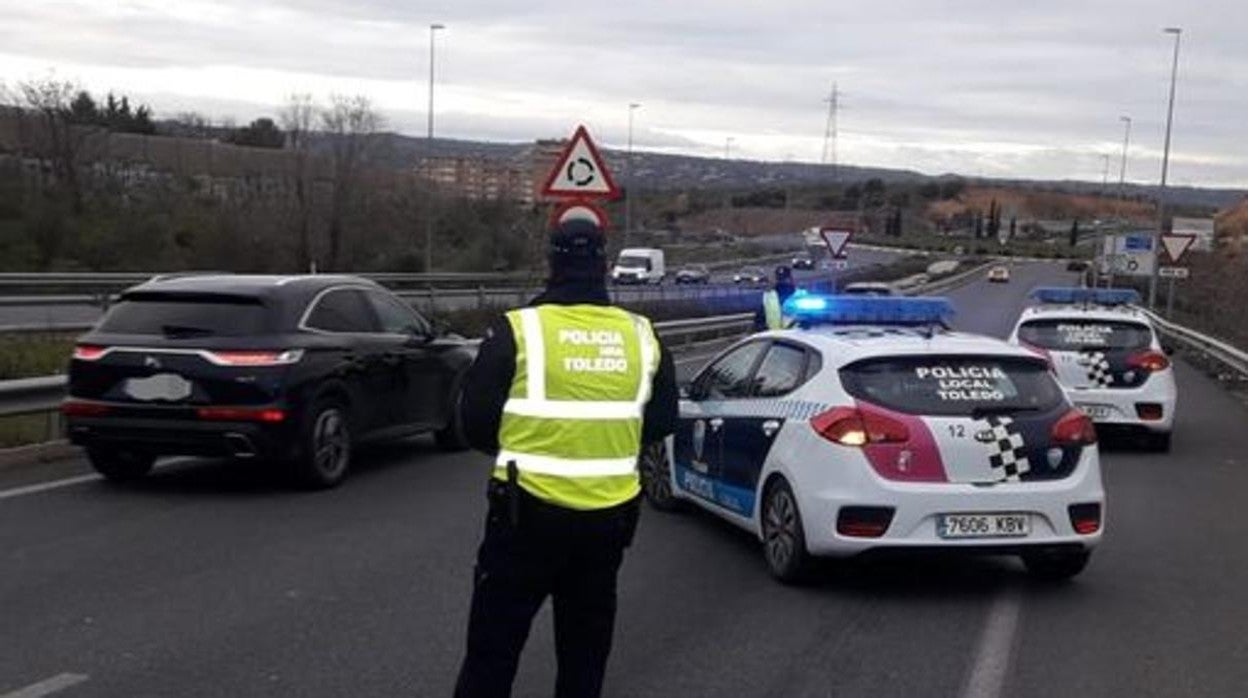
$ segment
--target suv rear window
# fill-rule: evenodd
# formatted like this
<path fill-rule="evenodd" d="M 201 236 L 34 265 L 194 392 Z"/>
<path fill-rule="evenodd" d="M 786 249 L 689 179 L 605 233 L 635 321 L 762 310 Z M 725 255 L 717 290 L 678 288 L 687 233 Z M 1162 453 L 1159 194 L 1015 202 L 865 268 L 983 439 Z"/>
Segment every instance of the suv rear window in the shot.
<path fill-rule="evenodd" d="M 1047 349 L 1076 351 L 1086 349 L 1130 350 L 1148 347 L 1152 340 L 1152 331 L 1148 326 L 1133 322 L 1069 319 L 1052 319 L 1025 322 L 1018 330 L 1019 340 L 1028 344 Z"/>
<path fill-rule="evenodd" d="M 903 413 L 938 416 L 964 416 L 988 412 L 1047 411 L 1057 406 L 1063 399 L 1062 392 L 1043 361 L 1001 356 L 912 356 L 863 360 L 842 368 L 840 374 L 845 389 L 856 399 Z"/>
<path fill-rule="evenodd" d="M 269 312 L 259 299 L 239 296 L 170 294 L 127 296 L 110 309 L 98 327 L 98 331 L 113 334 L 156 335 L 170 337 L 249 336 L 265 333 L 268 328 Z"/>

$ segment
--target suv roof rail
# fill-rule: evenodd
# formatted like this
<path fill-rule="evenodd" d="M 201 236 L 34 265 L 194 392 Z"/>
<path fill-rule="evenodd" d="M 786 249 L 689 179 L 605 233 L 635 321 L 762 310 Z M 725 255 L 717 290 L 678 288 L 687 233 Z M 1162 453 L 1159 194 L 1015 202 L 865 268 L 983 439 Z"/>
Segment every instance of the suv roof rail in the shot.
<path fill-rule="evenodd" d="M 206 276 L 225 276 L 232 275 L 234 272 L 222 271 L 184 271 L 182 272 L 175 272 L 163 274 L 159 274 L 148 279 L 148 282 L 160 282 L 174 280 L 182 278 L 188 278 Z"/>

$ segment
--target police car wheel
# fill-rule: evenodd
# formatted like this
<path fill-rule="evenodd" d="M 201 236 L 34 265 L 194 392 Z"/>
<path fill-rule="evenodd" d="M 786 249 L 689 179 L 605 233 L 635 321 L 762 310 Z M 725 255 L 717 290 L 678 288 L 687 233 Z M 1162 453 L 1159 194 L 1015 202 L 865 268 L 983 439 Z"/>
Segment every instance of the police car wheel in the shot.
<path fill-rule="evenodd" d="M 1029 576 L 1042 581 L 1051 582 L 1058 582 L 1068 580 L 1076 576 L 1084 570 L 1090 559 L 1091 552 L 1086 550 L 1073 551 L 1063 550 L 1058 551 L 1042 550 L 1021 555 Z"/>
<path fill-rule="evenodd" d="M 670 472 L 670 466 L 663 443 L 657 443 L 645 448 L 639 460 L 639 472 L 644 495 L 654 509 L 664 511 L 676 511 L 680 503 L 672 491 Z"/>
<path fill-rule="evenodd" d="M 764 497 L 762 513 L 762 525 L 764 554 L 770 573 L 781 582 L 790 583 L 801 581 L 810 565 L 803 528 L 795 497 L 787 483 L 781 478 L 769 486 Z"/>
<path fill-rule="evenodd" d="M 138 480 L 150 473 L 155 461 L 155 456 L 135 451 L 96 447 L 92 447 L 87 450 L 88 459 L 95 470 L 111 482 L 124 483 Z"/>
<path fill-rule="evenodd" d="M 324 399 L 317 402 L 309 412 L 302 431 L 303 442 L 300 456 L 295 463 L 296 475 L 302 485 L 315 489 L 324 489 L 336 486 L 345 478 L 350 468 L 353 449 L 348 410 L 336 400 Z"/>

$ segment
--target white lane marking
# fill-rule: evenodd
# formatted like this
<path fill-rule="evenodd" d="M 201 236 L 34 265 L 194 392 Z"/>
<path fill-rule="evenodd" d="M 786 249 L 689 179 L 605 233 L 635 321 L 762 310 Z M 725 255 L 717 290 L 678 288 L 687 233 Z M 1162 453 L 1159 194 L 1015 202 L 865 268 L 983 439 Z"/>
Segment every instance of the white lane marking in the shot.
<path fill-rule="evenodd" d="M 4 491 L 0 491 L 0 500 L 32 494 L 61 488 L 102 479 L 99 474 L 87 474 L 54 481 L 19 487 Z M 7 695 L 0 698 L 10 698 Z"/>
<path fill-rule="evenodd" d="M 960 698 L 999 698 L 1003 692 L 1014 647 L 1021 609 L 1021 598 L 1017 591 L 1009 590 L 1001 593 L 994 599 L 983 628 L 968 678 Z"/>
<path fill-rule="evenodd" d="M 34 684 L 0 695 L 0 698 L 40 698 L 84 682 L 88 680 L 88 675 L 69 673 L 62 673 Z"/>
<path fill-rule="evenodd" d="M 100 474 L 92 473 L 53 481 L 23 486 L 7 490 L 0 491 L 0 500 L 48 491 L 104 479 Z M 175 457 L 165 461 L 159 462 L 154 466 L 153 471 L 196 460 L 189 457 Z M 0 698 L 9 698 L 1 694 Z"/>

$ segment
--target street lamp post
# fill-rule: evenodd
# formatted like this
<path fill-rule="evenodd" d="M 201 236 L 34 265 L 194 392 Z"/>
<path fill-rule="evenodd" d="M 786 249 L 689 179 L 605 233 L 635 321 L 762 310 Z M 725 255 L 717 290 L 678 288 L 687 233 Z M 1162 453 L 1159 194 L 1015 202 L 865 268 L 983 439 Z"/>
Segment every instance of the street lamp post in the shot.
<path fill-rule="evenodd" d="M 1153 237 L 1154 262 L 1149 287 L 1149 308 L 1155 307 L 1159 275 L 1161 235 L 1166 213 L 1168 169 L 1177 79 L 1177 73 L 1182 29 L 1175 27 L 1164 28 L 1164 33 L 1171 34 L 1175 37 L 1169 97 L 1167 122 L 1166 126 L 1161 177 L 1158 200 L 1158 221 Z"/>
<path fill-rule="evenodd" d="M 1125 125 L 1124 136 L 1120 168 L 1119 193 L 1120 200 L 1124 195 L 1125 177 L 1132 122 L 1131 116 L 1124 115 L 1119 118 Z"/>
<path fill-rule="evenodd" d="M 445 25 L 438 23 L 434 23 L 429 26 L 430 33 L 429 46 L 429 67 L 426 156 L 428 164 L 427 176 L 430 189 L 429 206 L 426 212 L 425 237 L 425 273 L 433 272 L 433 237 L 434 223 L 433 166 L 434 102 L 435 68 L 435 36 L 437 31 L 445 29 Z"/>
<path fill-rule="evenodd" d="M 628 108 L 628 130 L 625 181 L 625 219 L 624 242 L 627 247 L 629 240 L 629 236 L 632 230 L 632 207 L 633 171 L 634 167 L 633 160 L 633 137 L 634 115 L 635 110 L 643 106 L 638 103 L 629 103 Z"/>
<path fill-rule="evenodd" d="M 726 138 L 725 145 L 725 159 L 730 159 L 731 148 L 736 138 L 730 136 Z"/>

